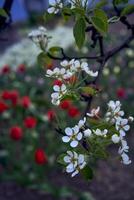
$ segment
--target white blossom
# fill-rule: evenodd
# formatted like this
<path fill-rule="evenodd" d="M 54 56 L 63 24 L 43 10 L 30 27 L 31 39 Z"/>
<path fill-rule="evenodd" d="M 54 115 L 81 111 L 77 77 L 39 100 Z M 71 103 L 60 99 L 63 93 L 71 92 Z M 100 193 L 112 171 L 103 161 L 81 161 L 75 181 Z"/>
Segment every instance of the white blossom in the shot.
<path fill-rule="evenodd" d="M 108 131 L 107 129 L 101 130 L 97 128 L 96 130 L 93 130 L 93 133 L 98 136 L 104 136 L 105 137 L 107 135 Z"/>
<path fill-rule="evenodd" d="M 121 140 L 121 147 L 120 147 L 118 152 L 121 156 L 123 165 L 124 164 L 127 165 L 131 163 L 131 160 L 130 160 L 128 155 L 127 155 L 129 148 L 128 144 L 127 144 L 126 140 L 122 139 Z"/>
<path fill-rule="evenodd" d="M 72 151 L 67 151 L 67 154 L 64 158 L 64 162 L 67 163 L 66 172 L 68 173 L 72 173 L 71 177 L 72 176 L 73 177 L 79 173 L 81 169 L 82 169 L 84 168 L 86 164 L 84 155 L 82 154 L 77 154 L 76 152 Z"/>
<path fill-rule="evenodd" d="M 83 131 L 85 137 L 90 137 L 92 133 L 93 132 L 89 129 L 87 129 Z"/>
<path fill-rule="evenodd" d="M 86 117 L 84 117 L 84 119 L 79 121 L 78 124 L 79 129 L 83 127 L 85 125 L 86 121 Z"/>
<path fill-rule="evenodd" d="M 128 119 L 124 119 L 120 118 L 116 121 L 116 128 L 118 132 L 119 130 L 120 136 L 124 137 L 126 134 L 126 130 L 127 132 L 130 128 L 130 126 L 128 124 Z"/>
<path fill-rule="evenodd" d="M 126 165 L 132 164 L 130 163 L 133 161 L 130 160 L 128 155 L 127 154 L 123 152 L 121 155 L 122 159 L 122 163 Z"/>
<path fill-rule="evenodd" d="M 124 111 L 119 110 L 121 109 L 121 105 L 120 101 L 110 101 L 108 104 L 108 108 L 109 108 L 107 113 L 106 114 L 106 121 L 110 121 L 109 120 L 114 123 L 115 123 L 117 119 L 122 118 L 120 117 L 124 116 Z"/>
<path fill-rule="evenodd" d="M 113 142 L 113 143 L 117 144 L 115 143 L 119 143 L 120 139 L 120 137 L 116 134 L 112 135 L 112 138 L 111 138 Z"/>
<path fill-rule="evenodd" d="M 74 148 L 75 147 L 79 144 L 78 143 L 82 138 L 82 133 L 80 131 L 78 126 L 76 124 L 76 126 L 72 128 L 68 127 L 65 129 L 66 136 L 63 136 L 62 138 L 63 142 L 67 143 L 70 142 L 70 146 Z"/>
<path fill-rule="evenodd" d="M 91 113 L 87 113 L 87 116 L 92 117 L 98 117 L 98 114 L 100 110 L 100 107 L 95 108 L 97 109 L 93 109 L 92 108 Z"/>
<path fill-rule="evenodd" d="M 61 104 L 60 103 L 60 101 L 63 96 L 63 94 L 64 96 L 67 91 L 67 89 L 65 85 L 66 84 L 63 84 L 60 86 L 57 85 L 53 86 L 54 93 L 51 94 L 52 102 L 52 104 L 57 105 Z"/>
<path fill-rule="evenodd" d="M 134 117 L 130 116 L 129 115 L 128 121 L 133 122 L 134 121 Z"/>
<path fill-rule="evenodd" d="M 56 14 L 60 11 L 59 10 L 63 8 L 63 2 L 62 4 L 61 0 L 49 0 L 49 7 L 47 11 L 48 11 L 48 13 L 52 14 L 52 13 Z"/>
<path fill-rule="evenodd" d="M 42 27 L 40 27 L 36 30 L 31 31 L 28 35 L 28 36 L 35 44 L 39 46 L 40 44 L 42 48 L 46 49 L 47 45 L 48 45 L 49 37 L 47 35 L 47 29 L 41 26 Z"/>

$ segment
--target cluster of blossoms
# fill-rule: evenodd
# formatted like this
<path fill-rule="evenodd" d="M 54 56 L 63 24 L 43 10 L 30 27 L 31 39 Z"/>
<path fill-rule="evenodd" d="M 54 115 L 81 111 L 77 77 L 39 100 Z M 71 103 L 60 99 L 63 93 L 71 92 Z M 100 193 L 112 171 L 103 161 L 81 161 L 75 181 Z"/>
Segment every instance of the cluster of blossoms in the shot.
<path fill-rule="evenodd" d="M 72 173 L 71 177 L 72 176 L 73 177 L 78 174 L 80 170 L 84 168 L 86 164 L 85 160 L 84 155 L 80 154 L 75 153 L 77 152 L 71 151 L 67 151 L 67 154 L 64 158 L 64 162 L 68 164 L 67 165 L 66 169 L 67 173 Z"/>
<path fill-rule="evenodd" d="M 79 72 L 83 71 L 88 75 L 92 77 L 94 77 L 98 76 L 98 71 L 94 72 L 91 70 L 90 70 L 87 62 L 81 62 L 81 64 L 79 60 L 71 59 L 73 60 L 69 61 L 65 60 L 60 63 L 61 64 L 61 68 L 59 68 L 57 67 L 52 70 L 50 69 L 47 70 L 46 75 L 48 77 L 57 78 L 55 79 L 61 80 L 61 84 L 60 85 L 56 85 L 53 87 L 54 93 L 53 92 L 51 96 L 52 98 L 52 103 L 55 105 L 59 105 L 61 101 L 65 94 L 67 94 L 69 91 L 67 87 L 64 83 L 65 83 L 74 76 L 77 74 L 75 73 L 81 73 Z"/>
<path fill-rule="evenodd" d="M 53 14 L 51 13 L 56 14 L 63 8 L 63 6 L 66 6 L 64 5 L 63 5 L 63 1 L 59 0 L 49 0 L 49 7 L 47 11 L 49 12 L 47 13 Z M 86 0 L 69 0 L 65 1 L 65 3 L 67 5 L 71 5 L 71 9 L 75 8 L 76 7 L 85 7 L 85 9 L 88 3 L 88 1 Z"/>
<path fill-rule="evenodd" d="M 119 134 L 114 134 L 112 137 L 112 141 L 115 143 L 121 143 L 121 146 L 118 151 L 122 158 L 122 162 L 127 165 L 131 163 L 131 159 L 130 161 L 129 158 L 127 154 L 129 148 L 126 141 L 124 137 L 126 136 L 126 132 L 130 129 L 130 126 L 128 124 L 129 121 L 133 121 L 133 117 L 129 117 L 128 119 L 124 118 L 123 119 L 124 113 L 125 112 L 121 110 L 121 105 L 120 101 L 110 101 L 108 104 L 108 112 L 107 112 L 105 117 L 106 121 L 107 121 L 115 125 L 115 128 Z"/>
<path fill-rule="evenodd" d="M 44 50 L 46 50 L 49 40 L 50 37 L 48 37 L 47 29 L 41 26 L 42 27 L 40 27 L 36 30 L 34 30 L 28 34 L 28 36 L 36 45 L 40 47 Z"/>
<path fill-rule="evenodd" d="M 89 139 L 101 137 L 108 139 L 115 144 L 119 143 L 120 142 L 121 143 L 121 147 L 119 149 L 119 154 L 121 155 L 123 164 L 127 165 L 131 163 L 127 154 L 129 148 L 126 141 L 124 138 L 125 134 L 126 136 L 126 131 L 128 131 L 130 127 L 128 124 L 128 121 L 133 121 L 133 117 L 129 117 L 129 119 L 125 119 L 121 117 L 124 115 L 124 112 L 120 110 L 121 106 L 120 102 L 118 101 L 110 101 L 108 104 L 108 110 L 104 119 L 106 125 L 108 121 L 108 127 L 104 129 L 97 128 L 93 127 L 89 127 L 86 125 L 87 119 L 85 116 L 84 119 L 79 121 L 78 124 L 73 127 L 69 127 L 65 128 L 65 136 L 62 137 L 62 141 L 66 143 L 69 143 L 71 148 L 75 148 L 80 144 L 82 144 L 82 140 L 87 138 L 89 142 L 91 140 Z M 69 164 L 66 167 L 66 172 L 71 173 L 72 173 L 72 177 L 76 175 L 79 171 L 85 167 L 86 163 L 85 155 L 81 154 L 79 155 L 74 151 L 67 151 L 67 156 L 64 157 L 64 161 Z M 87 113 L 88 118 L 100 119 L 99 116 L 100 107 L 96 108 L 98 109 L 93 109 L 92 108 L 91 113 Z M 112 125 L 112 128 L 115 124 L 115 132 L 113 135 L 113 128 L 112 130 L 112 134 L 110 128 Z"/>

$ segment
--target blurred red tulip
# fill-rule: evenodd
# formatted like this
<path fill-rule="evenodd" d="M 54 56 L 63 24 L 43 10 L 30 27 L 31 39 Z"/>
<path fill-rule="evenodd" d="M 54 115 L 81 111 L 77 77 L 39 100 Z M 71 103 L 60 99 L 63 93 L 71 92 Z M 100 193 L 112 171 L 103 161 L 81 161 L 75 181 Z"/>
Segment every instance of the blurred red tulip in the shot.
<path fill-rule="evenodd" d="M 43 149 L 37 149 L 35 152 L 35 162 L 40 165 L 46 164 L 48 160 L 47 157 L 47 156 Z"/>
<path fill-rule="evenodd" d="M 16 140 L 17 141 L 22 139 L 23 135 L 23 133 L 21 127 L 17 126 L 13 126 L 15 127 L 11 127 L 9 133 L 10 131 L 10 135 L 11 139 Z"/>
<path fill-rule="evenodd" d="M 27 117 L 24 119 L 24 123 L 25 127 L 31 129 L 31 128 L 35 128 L 37 124 L 37 119 L 33 117 Z"/>

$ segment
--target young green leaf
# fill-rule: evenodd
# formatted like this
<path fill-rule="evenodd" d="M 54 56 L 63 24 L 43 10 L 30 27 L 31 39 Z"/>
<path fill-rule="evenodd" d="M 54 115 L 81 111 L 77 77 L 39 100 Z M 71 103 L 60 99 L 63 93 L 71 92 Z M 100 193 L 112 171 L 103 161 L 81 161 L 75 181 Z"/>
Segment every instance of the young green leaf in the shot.
<path fill-rule="evenodd" d="M 46 65 L 47 64 L 51 63 L 51 59 L 48 57 L 46 53 L 42 52 L 38 55 L 37 59 L 39 66 L 43 66 L 42 67 Z"/>
<path fill-rule="evenodd" d="M 127 14 L 132 14 L 134 11 L 134 4 L 132 5 L 128 5 L 122 10 L 121 15 L 122 16 L 129 15 Z"/>
<path fill-rule="evenodd" d="M 81 49 L 85 41 L 85 35 L 86 23 L 84 18 L 78 18 L 74 27 L 73 32 L 76 43 L 79 49 Z"/>
<path fill-rule="evenodd" d="M 99 9 L 95 9 L 94 12 L 94 16 L 90 18 L 90 20 L 95 28 L 102 34 L 105 35 L 108 31 L 108 18 L 106 14 L 103 10 Z"/>
<path fill-rule="evenodd" d="M 104 6 L 108 3 L 108 0 L 100 0 L 99 3 L 96 4 L 95 8 L 99 8 L 98 9 L 103 7 Z"/>
<path fill-rule="evenodd" d="M 90 19 L 93 25 L 102 35 L 106 35 L 106 34 L 108 30 L 107 22 L 106 24 L 101 18 L 97 17 L 91 17 L 91 19 Z"/>

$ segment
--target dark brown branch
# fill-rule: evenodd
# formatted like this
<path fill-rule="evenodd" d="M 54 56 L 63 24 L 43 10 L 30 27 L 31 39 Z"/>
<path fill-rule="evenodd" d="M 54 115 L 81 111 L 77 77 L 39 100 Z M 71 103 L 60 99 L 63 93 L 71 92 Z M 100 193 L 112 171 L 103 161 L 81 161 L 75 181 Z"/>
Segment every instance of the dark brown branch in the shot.
<path fill-rule="evenodd" d="M 61 54 L 63 55 L 60 57 L 52 55 L 50 52 L 47 52 L 47 54 L 51 59 L 58 60 L 63 61 L 61 60 L 68 59 L 66 60 L 76 59 L 80 60 L 83 59 L 94 60 L 98 60 L 102 57 L 98 56 L 85 56 L 75 57 L 67 56 L 64 51 L 63 48 Z"/>
<path fill-rule="evenodd" d="M 105 61 L 106 61 L 122 50 L 125 48 L 128 48 L 130 43 L 134 38 L 134 35 L 130 35 L 123 43 L 122 45 L 121 43 L 121 45 L 117 47 L 112 50 L 111 50 L 108 52 L 107 53 L 105 57 Z"/>

